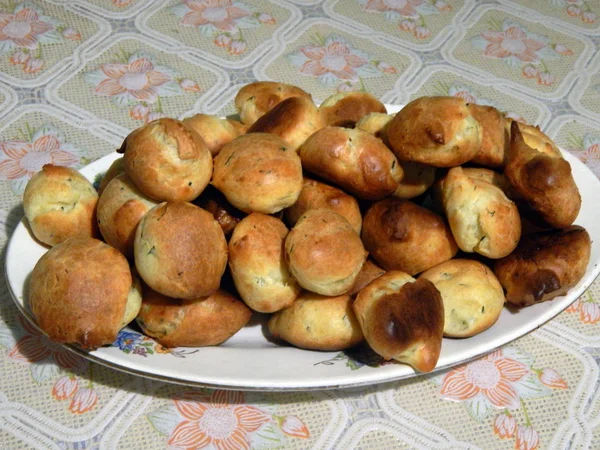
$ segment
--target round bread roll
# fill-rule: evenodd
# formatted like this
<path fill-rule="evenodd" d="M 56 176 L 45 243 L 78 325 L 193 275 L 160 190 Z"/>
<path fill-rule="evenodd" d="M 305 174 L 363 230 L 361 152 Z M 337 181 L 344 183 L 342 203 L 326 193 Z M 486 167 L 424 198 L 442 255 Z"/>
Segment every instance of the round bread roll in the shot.
<path fill-rule="evenodd" d="M 486 106 L 474 104 L 469 104 L 469 109 L 473 116 L 481 125 L 482 133 L 481 147 L 471 162 L 485 166 L 496 168 L 502 168 L 505 163 L 505 156 L 510 140 L 508 137 L 510 132 L 510 122 L 506 119 L 504 114 L 492 106 Z"/>
<path fill-rule="evenodd" d="M 193 203 L 210 212 L 221 227 L 226 236 L 230 235 L 238 224 L 246 214 L 232 206 L 224 195 L 213 186 L 209 184 L 199 197 L 195 199 Z"/>
<path fill-rule="evenodd" d="M 23 204 L 25 215 L 32 232 L 37 239 L 43 243 L 52 246 L 60 243 L 71 237 L 95 237 L 98 233 L 96 222 L 96 210 L 98 199 L 98 194 L 90 182 L 77 171 L 71 168 L 47 164 L 28 181 L 23 196 Z"/>
<path fill-rule="evenodd" d="M 127 136 L 119 152 L 124 153 L 124 163 L 125 171 L 140 190 L 149 197 L 158 201 L 190 201 L 196 198 L 209 183 L 212 173 L 212 156 L 202 138 L 194 131 L 188 128 L 181 122 L 174 119 L 165 118 L 151 122 L 144 126 L 135 130 Z"/>
<path fill-rule="evenodd" d="M 590 258 L 591 248 L 591 243 L 589 234 L 583 227 L 575 225 L 561 230 L 554 230 L 531 234 L 524 236 L 515 251 L 506 257 L 495 262 L 494 272 L 506 292 L 506 300 L 512 304 L 522 307 L 549 300 L 565 294 L 581 280 L 585 273 Z"/>
<path fill-rule="evenodd" d="M 401 271 L 414 275 L 437 265 L 453 257 L 457 252 L 457 246 L 449 228 L 440 216 L 410 201 L 391 197 L 375 203 L 370 207 L 363 219 L 362 239 L 367 250 L 371 255 L 384 269 Z"/>
<path fill-rule="evenodd" d="M 252 213 L 243 219 L 236 227 L 229 242 L 229 267 L 237 290 L 244 302 L 252 309 L 259 312 L 268 313 L 277 311 L 292 304 L 300 292 L 301 288 L 289 272 L 285 258 L 284 243 L 288 230 L 281 220 L 275 217 L 258 213 Z"/>
<path fill-rule="evenodd" d="M 246 132 L 247 127 L 238 121 L 221 118 L 213 115 L 201 114 L 196 114 L 193 116 L 182 120 L 183 124 L 190 129 L 196 132 L 203 140 L 211 154 L 215 157 L 224 145 Z"/>
<path fill-rule="evenodd" d="M 302 97 L 292 97 L 282 101 L 276 106 L 261 117 L 248 129 L 248 133 L 269 133 L 280 137 L 288 143 L 288 147 L 296 152 L 309 136 L 320 129 L 324 126 L 322 116 L 312 100 Z"/>
<path fill-rule="evenodd" d="M 296 202 L 291 207 L 284 209 L 284 216 L 290 226 L 294 226 L 300 217 L 308 210 L 326 208 L 334 211 L 345 218 L 359 234 L 362 226 L 362 217 L 357 200 L 352 196 L 339 189 L 318 181 L 307 178 L 304 178 L 302 190 Z"/>
<path fill-rule="evenodd" d="M 319 108 L 323 116 L 326 125 L 331 126 L 349 127 L 350 128 L 354 127 L 356 123 L 369 113 L 379 113 L 386 114 L 387 112 L 384 104 L 379 101 L 376 97 L 367 92 L 353 91 L 355 92 L 344 92 L 334 94 L 323 101 Z"/>
<path fill-rule="evenodd" d="M 97 210 L 97 220 L 100 231 L 104 239 L 107 243 L 123 253 L 127 258 L 132 259 L 136 228 L 139 222 L 147 211 L 158 204 L 147 197 L 137 188 L 126 174 L 122 173 L 111 180 L 99 198 Z"/>
<path fill-rule="evenodd" d="M 422 164 L 406 161 L 399 161 L 400 165 L 402 168 L 404 175 L 393 195 L 399 198 L 408 199 L 416 197 L 423 194 L 432 186 L 435 181 L 436 168 Z"/>
<path fill-rule="evenodd" d="M 452 259 L 422 273 L 419 277 L 431 281 L 440 292 L 444 306 L 444 336 L 464 338 L 476 335 L 491 327 L 499 318 L 505 302 L 504 291 L 498 280 L 491 269 L 478 261 L 463 259 Z"/>
<path fill-rule="evenodd" d="M 247 324 L 252 315 L 251 310 L 240 300 L 231 294 L 220 289 L 208 297 L 188 300 L 170 298 L 150 289 L 145 289 L 141 308 L 136 320 L 144 333 L 153 338 L 160 344 L 166 347 L 198 347 L 219 345 L 231 337 Z"/>
<path fill-rule="evenodd" d="M 390 271 L 377 278 L 358 293 L 353 307 L 367 342 L 372 349 L 386 360 L 394 360 L 411 365 L 415 369 L 422 372 L 430 372 L 435 368 L 441 351 L 444 323 L 444 305 L 440 293 L 432 283 L 425 279 L 414 280 L 410 275 L 400 271 Z"/>
<path fill-rule="evenodd" d="M 520 197 L 550 225 L 555 228 L 563 228 L 572 224 L 577 218 L 581 205 L 581 197 L 571 171 L 571 166 L 566 160 L 542 153 L 528 146 L 524 141 L 516 122 L 512 122 L 511 131 L 511 144 L 504 173 L 510 184 Z"/>
<path fill-rule="evenodd" d="M 289 266 L 289 270 L 303 288 L 319 294 L 333 296 L 345 293 L 352 287 L 362 267 L 367 255 L 360 238 L 347 220 L 330 209 L 314 209 L 306 212 L 298 221 L 285 240 L 286 259 Z"/>
<path fill-rule="evenodd" d="M 52 342 L 77 344 L 86 349 L 94 349 L 100 346 L 112 344 L 122 328 L 135 318 L 141 305 L 141 295 L 139 282 L 134 282 L 127 260 L 120 252 L 99 240 L 87 237 L 74 237 L 66 240 L 55 246 L 42 256 L 36 264 L 29 279 L 29 305 L 40 327 Z"/>
<path fill-rule="evenodd" d="M 356 123 L 355 128 L 369 133 L 379 138 L 384 138 L 385 134 L 385 129 L 388 124 L 392 120 L 393 116 L 385 113 L 376 112 L 372 112 L 364 116 Z"/>
<path fill-rule="evenodd" d="M 303 168 L 344 189 L 357 197 L 369 200 L 377 200 L 392 194 L 396 189 L 403 176 L 402 168 L 390 150 L 377 138 L 361 130 L 338 127 L 326 127 L 313 134 L 300 148 L 300 154 Z"/>
<path fill-rule="evenodd" d="M 385 273 L 386 271 L 370 260 L 372 259 L 367 259 L 363 265 L 352 287 L 348 293 L 348 295 L 355 296 L 361 290 L 371 282 L 379 277 Z"/>
<path fill-rule="evenodd" d="M 137 228 L 134 244 L 135 265 L 142 279 L 153 289 L 164 295 L 175 298 L 194 299 L 211 295 L 219 288 L 221 278 L 227 263 L 227 244 L 222 229 L 210 213 L 190 203 L 182 202 L 164 202 L 153 208 L 144 215 Z"/>
<path fill-rule="evenodd" d="M 221 191 L 232 205 L 245 212 L 260 212 L 266 214 L 276 213 L 294 204 L 298 197 L 302 188 L 302 168 L 299 156 L 280 138 L 274 135 L 263 133 L 253 133 L 240 136 L 223 147 L 221 151 L 215 158 L 212 184 Z"/>
<path fill-rule="evenodd" d="M 101 195 L 103 191 L 111 180 L 120 174 L 125 173 L 124 162 L 123 157 L 120 157 L 114 160 L 105 173 L 100 182 L 98 188 L 98 195 Z"/>
<path fill-rule="evenodd" d="M 283 83 L 267 81 L 258 81 L 246 85 L 239 90 L 234 100 L 235 106 L 240 116 L 242 123 L 249 126 L 258 120 L 263 115 L 285 99 L 293 97 L 302 97 L 312 101 L 312 96 L 301 88 Z"/>
<path fill-rule="evenodd" d="M 307 291 L 303 291 L 294 303 L 290 306 L 273 314 L 269 320 L 268 325 L 269 330 L 275 338 L 284 340 L 297 347 L 312 350 L 337 351 L 352 348 L 364 340 L 363 334 L 352 309 L 352 298 L 348 295 L 343 295 L 332 297 L 326 297 Z"/>
<path fill-rule="evenodd" d="M 518 209 L 514 202 L 507 198 L 503 191 L 494 185 L 487 182 L 471 178 L 464 174 L 462 167 L 455 167 L 450 170 L 440 184 L 442 203 L 453 235 L 460 249 L 466 252 L 474 252 L 493 259 L 501 258 L 512 252 L 518 244 L 521 234 L 521 223 Z"/>
<path fill-rule="evenodd" d="M 417 162 L 437 167 L 451 167 L 460 165 L 470 160 L 478 154 L 482 140 L 482 130 L 480 124 L 475 118 L 464 100 L 456 97 L 421 97 L 411 102 L 396 114 L 385 130 L 390 147 L 396 156 L 401 160 Z"/>

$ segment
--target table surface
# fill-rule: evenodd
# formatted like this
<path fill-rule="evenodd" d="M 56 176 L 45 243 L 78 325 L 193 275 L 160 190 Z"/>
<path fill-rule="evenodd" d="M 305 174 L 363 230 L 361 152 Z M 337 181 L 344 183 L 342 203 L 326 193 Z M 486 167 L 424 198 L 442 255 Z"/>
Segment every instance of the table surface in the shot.
<path fill-rule="evenodd" d="M 161 116 L 184 117 L 199 112 L 221 115 L 234 113 L 233 99 L 240 86 L 257 79 L 283 81 L 303 87 L 319 102 L 336 92 L 367 90 L 387 103 L 402 104 L 422 95 L 452 95 L 505 110 L 512 116 L 538 125 L 562 147 L 572 152 L 600 175 L 600 4 L 599 0 L 500 1 L 448 0 L 266 0 L 58 0 L 38 1 L 1 0 L 0 7 L 0 241 L 3 248 L 22 215 L 21 196 L 29 177 L 47 162 L 80 167 L 116 149 L 129 131 Z M 92 364 L 47 341 L 23 322 L 2 279 L 0 287 L 0 448 L 96 449 L 213 448 L 383 449 L 396 448 L 600 448 L 600 281 L 563 313 L 538 330 L 481 359 L 436 375 L 353 390 L 283 393 L 232 392 L 197 389 L 145 380 Z"/>

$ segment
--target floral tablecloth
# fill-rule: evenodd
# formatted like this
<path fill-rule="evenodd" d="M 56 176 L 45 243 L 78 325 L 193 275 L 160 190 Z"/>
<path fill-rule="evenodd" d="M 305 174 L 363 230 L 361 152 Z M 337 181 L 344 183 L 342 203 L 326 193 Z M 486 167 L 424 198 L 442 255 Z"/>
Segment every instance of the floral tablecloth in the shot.
<path fill-rule="evenodd" d="M 114 150 L 130 130 L 161 116 L 185 117 L 197 112 L 222 115 L 234 113 L 233 99 L 240 86 L 257 79 L 272 79 L 299 85 L 320 101 L 335 92 L 366 89 L 388 103 L 404 103 L 421 95 L 451 95 L 500 108 L 512 116 L 541 126 L 562 147 L 574 153 L 598 175 L 600 171 L 600 2 L 596 0 L 497 0 L 289 0 L 1 0 L 0 7 L 0 240 L 3 248 L 22 215 L 21 196 L 28 178 L 46 162 L 80 167 Z M 566 311 L 538 330 L 478 360 L 435 375 L 361 389 L 308 392 L 266 393 L 195 389 L 135 377 L 91 363 L 50 342 L 20 318 L 2 278 L 0 288 L 0 448 L 89 449 L 217 448 L 387 449 L 392 448 L 600 448 L 600 285 L 598 281 Z M 166 349 L 124 334 L 117 344 L 122 350 L 143 356 Z"/>

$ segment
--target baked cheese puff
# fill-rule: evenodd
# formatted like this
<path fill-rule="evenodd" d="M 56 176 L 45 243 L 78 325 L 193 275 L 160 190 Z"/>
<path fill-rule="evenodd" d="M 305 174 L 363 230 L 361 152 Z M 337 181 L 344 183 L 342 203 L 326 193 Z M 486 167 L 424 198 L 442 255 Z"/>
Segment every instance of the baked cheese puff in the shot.
<path fill-rule="evenodd" d="M 480 150 L 470 162 L 493 168 L 502 168 L 505 163 L 505 155 L 510 141 L 509 137 L 510 129 L 510 121 L 506 119 L 505 114 L 494 107 L 474 104 L 469 104 L 469 109 L 474 117 L 481 125 L 482 133 L 482 138 Z"/>
<path fill-rule="evenodd" d="M 408 199 L 413 198 L 423 194 L 432 186 L 435 181 L 436 168 L 434 167 L 408 161 L 399 161 L 400 165 L 402 168 L 404 175 L 397 188 L 392 195 L 399 198 Z"/>
<path fill-rule="evenodd" d="M 491 327 L 499 318 L 505 302 L 505 298 L 503 288 L 491 269 L 480 262 L 474 260 L 460 259 L 452 259 L 422 273 L 418 278 L 430 280 L 441 294 L 444 306 L 444 336 L 462 338 L 476 335 Z"/>
<path fill-rule="evenodd" d="M 119 152 L 124 153 L 124 163 L 125 171 L 141 191 L 150 198 L 159 201 L 190 201 L 196 198 L 209 183 L 212 173 L 212 156 L 202 138 L 194 131 L 185 126 L 182 122 L 174 119 L 164 118 L 151 122 L 144 126 L 135 130 L 127 136 Z"/>
<path fill-rule="evenodd" d="M 100 196 L 97 209 L 97 218 L 98 226 L 103 237 L 106 242 L 120 251 L 129 259 L 133 259 L 133 251 L 136 228 L 139 222 L 146 212 L 158 204 L 157 202 L 145 196 L 134 184 L 126 174 L 123 173 L 112 179 Z"/>
<path fill-rule="evenodd" d="M 474 252 L 493 259 L 502 258 L 514 250 L 518 243 L 521 235 L 521 222 L 517 206 L 504 193 L 501 189 L 490 183 L 468 177 L 460 166 L 451 169 L 440 182 L 442 204 L 454 237 L 460 249 L 466 252 Z"/>
<path fill-rule="evenodd" d="M 349 295 L 354 296 L 361 290 L 371 282 L 385 273 L 387 272 L 380 267 L 369 258 L 368 258 L 363 265 L 352 287 L 348 292 Z"/>
<path fill-rule="evenodd" d="M 229 236 L 238 224 L 246 214 L 236 208 L 226 199 L 224 195 L 213 186 L 209 185 L 202 193 L 200 196 L 195 199 L 193 203 L 210 212 L 221 227 L 225 235 Z"/>
<path fill-rule="evenodd" d="M 319 108 L 322 113 L 326 125 L 352 128 L 361 119 L 368 114 L 373 113 L 377 113 L 388 114 L 385 105 L 369 92 L 355 91 L 353 92 L 347 92 L 337 93 L 332 95 L 323 101 Z"/>
<path fill-rule="evenodd" d="M 343 294 L 350 290 L 358 275 L 367 256 L 360 238 L 347 220 L 335 212 L 329 209 L 314 209 L 306 212 L 297 222 L 286 238 L 285 242 L 286 260 L 289 266 L 289 270 L 303 288 L 324 295 L 333 296 Z"/>
<path fill-rule="evenodd" d="M 212 155 L 215 156 L 224 145 L 246 132 L 247 127 L 238 121 L 221 118 L 213 115 L 201 114 L 196 114 L 188 118 L 183 119 L 183 124 L 197 133 L 201 136 Z"/>
<path fill-rule="evenodd" d="M 360 198 L 370 200 L 376 200 L 386 197 L 395 191 L 403 176 L 402 168 L 393 154 L 379 139 L 368 133 L 361 130 L 338 127 L 326 127 L 313 134 L 300 148 L 300 155 L 304 169 L 342 188 L 348 192 Z"/>
<path fill-rule="evenodd" d="M 526 145 L 540 152 L 552 157 L 562 158 L 562 154 L 554 142 L 544 133 L 543 133 L 539 127 L 515 121 L 510 120 L 508 128 L 511 129 L 513 121 L 517 126 Z"/>
<path fill-rule="evenodd" d="M 125 173 L 124 162 L 123 157 L 119 157 L 111 163 L 108 169 L 105 173 L 100 181 L 98 188 L 98 194 L 100 195 L 111 180 L 120 174 Z"/>
<path fill-rule="evenodd" d="M 218 288 L 227 263 L 227 244 L 222 229 L 210 213 L 190 203 L 184 202 L 164 202 L 153 208 L 144 215 L 137 227 L 134 245 L 135 265 L 142 279 L 153 289 L 166 296 L 176 298 L 193 299 L 213 294 Z"/>
<path fill-rule="evenodd" d="M 412 202 L 393 197 L 373 203 L 363 218 L 363 227 L 361 235 L 366 249 L 375 260 L 386 270 L 398 270 L 414 275 L 437 265 L 453 257 L 457 252 L 457 246 L 448 225 L 444 221 L 442 217 Z"/>
<path fill-rule="evenodd" d="M 440 293 L 432 283 L 424 278 L 416 280 L 406 273 L 399 271 L 390 271 L 377 278 L 359 292 L 353 305 L 357 318 L 367 342 L 372 349 L 386 360 L 393 360 L 411 365 L 415 369 L 421 372 L 430 372 L 435 368 L 441 351 L 444 323 L 444 305 Z"/>
<path fill-rule="evenodd" d="M 269 320 L 268 325 L 269 330 L 276 339 L 280 339 L 300 348 L 312 350 L 335 351 L 347 349 L 355 346 L 364 340 L 362 331 L 352 308 L 353 299 L 348 295 L 328 297 L 304 290 L 292 305 L 273 314 Z"/>
<path fill-rule="evenodd" d="M 291 97 L 281 102 L 261 117 L 248 129 L 248 133 L 269 133 L 280 137 L 287 142 L 290 149 L 297 151 L 307 138 L 324 126 L 323 120 L 320 112 L 312 100 L 302 97 Z"/>
<path fill-rule="evenodd" d="M 23 205 L 26 218 L 33 234 L 39 241 L 50 246 L 58 244 L 71 237 L 95 237 L 98 233 L 96 222 L 96 210 L 98 199 L 98 195 L 92 184 L 75 169 L 66 167 L 47 164 L 28 181 L 23 196 Z"/>
<path fill-rule="evenodd" d="M 229 267 L 237 291 L 245 303 L 252 309 L 259 312 L 268 313 L 274 312 L 288 306 L 296 299 L 301 289 L 298 283 L 291 275 L 286 263 L 284 245 L 288 230 L 281 220 L 275 217 L 258 213 L 252 213 L 244 218 L 236 227 L 229 242 Z"/>
<path fill-rule="evenodd" d="M 365 131 L 379 138 L 383 138 L 385 134 L 385 129 L 388 124 L 392 119 L 394 117 L 386 113 L 378 112 L 373 112 L 363 116 L 356 124 L 355 128 Z"/>
<path fill-rule="evenodd" d="M 386 129 L 386 136 L 391 149 L 400 160 L 417 162 L 437 167 L 451 167 L 460 165 L 472 159 L 478 154 L 482 141 L 482 128 L 469 108 L 469 104 L 462 99 L 455 97 L 421 97 L 411 102 L 396 114 Z"/>
<path fill-rule="evenodd" d="M 506 292 L 506 300 L 512 304 L 522 307 L 549 300 L 565 294 L 580 281 L 585 274 L 590 259 L 591 247 L 590 235 L 582 226 L 573 225 L 560 230 L 553 230 L 526 235 L 521 240 L 514 252 L 504 258 L 497 261 L 494 266 L 494 272 Z"/>
<path fill-rule="evenodd" d="M 478 180 L 493 184 L 495 186 L 501 189 L 509 199 L 514 200 L 519 199 L 519 195 L 512 187 L 506 178 L 503 173 L 498 172 L 494 170 L 482 167 L 463 167 L 462 170 L 465 175 L 474 180 Z"/>
<path fill-rule="evenodd" d="M 247 324 L 252 315 L 251 310 L 239 299 L 227 292 L 219 290 L 207 297 L 186 300 L 170 298 L 150 289 L 144 289 L 142 305 L 136 320 L 145 334 L 153 338 L 164 347 L 199 347 L 219 345 L 231 337 Z"/>
<path fill-rule="evenodd" d="M 532 210 L 537 212 L 546 223 L 555 228 L 563 228 L 572 224 L 578 216 L 581 205 L 581 197 L 571 171 L 571 166 L 566 160 L 540 152 L 528 146 L 524 141 L 517 123 L 513 122 L 511 129 L 511 143 L 504 174 L 513 188 Z"/>
<path fill-rule="evenodd" d="M 236 109 L 240 116 L 242 123 L 249 126 L 255 122 L 263 115 L 272 109 L 283 100 L 293 97 L 301 97 L 312 101 L 312 96 L 301 88 L 291 85 L 283 83 L 268 81 L 258 81 L 243 86 L 238 92 L 234 101 Z"/>
<path fill-rule="evenodd" d="M 284 210 L 284 216 L 287 222 L 290 226 L 294 226 L 300 217 L 308 210 L 326 208 L 334 211 L 345 218 L 346 218 L 359 235 L 362 224 L 362 215 L 357 200 L 352 196 L 337 188 L 321 182 L 305 177 L 300 195 L 295 203 Z"/>
<path fill-rule="evenodd" d="M 133 278 L 126 258 L 117 250 L 102 241 L 88 237 L 74 237 L 56 245 L 42 256 L 36 264 L 29 279 L 29 303 L 40 327 L 52 342 L 77 344 L 83 348 L 93 349 L 114 343 L 119 331 L 136 317 L 141 305 L 141 288 L 139 282 Z"/>

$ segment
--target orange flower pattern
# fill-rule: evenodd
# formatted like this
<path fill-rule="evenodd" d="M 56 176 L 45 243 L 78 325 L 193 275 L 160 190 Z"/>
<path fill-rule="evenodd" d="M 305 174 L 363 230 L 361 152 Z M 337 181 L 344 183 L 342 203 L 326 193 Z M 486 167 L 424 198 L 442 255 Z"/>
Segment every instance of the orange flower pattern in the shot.
<path fill-rule="evenodd" d="M 591 7 L 594 3 L 584 0 L 554 0 L 547 3 L 555 7 L 564 9 L 564 11 L 569 16 L 580 19 L 584 23 L 592 24 L 597 21 L 598 17 L 597 13 L 593 11 Z"/>
<path fill-rule="evenodd" d="M 490 58 L 501 60 L 511 68 L 518 69 L 524 78 L 536 80 L 537 84 L 545 86 L 553 85 L 556 81 L 555 75 L 551 73 L 547 63 L 561 58 L 573 55 L 573 51 L 560 43 L 553 43 L 548 37 L 528 31 L 525 27 L 514 21 L 507 19 L 502 23 L 490 22 L 490 30 L 481 32 L 470 40 L 473 47 L 482 51 L 483 55 Z"/>
<path fill-rule="evenodd" d="M 200 391 L 186 392 L 173 398 L 172 404 L 149 414 L 148 418 L 156 430 L 167 437 L 167 447 L 172 448 L 182 448 L 191 449 L 214 448 L 226 450 L 283 447 L 288 439 L 306 439 L 310 437 L 310 431 L 304 422 L 297 416 L 278 416 L 273 410 L 275 406 L 264 404 L 258 406 L 252 405 L 244 392 L 219 390 L 211 391 Z"/>

